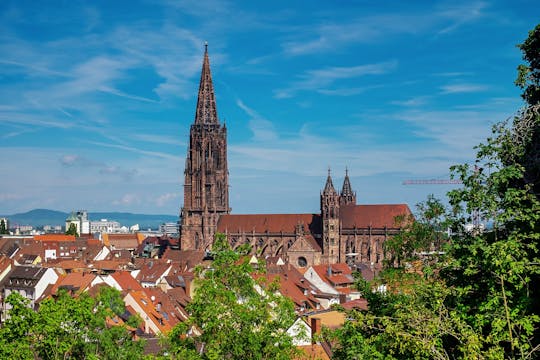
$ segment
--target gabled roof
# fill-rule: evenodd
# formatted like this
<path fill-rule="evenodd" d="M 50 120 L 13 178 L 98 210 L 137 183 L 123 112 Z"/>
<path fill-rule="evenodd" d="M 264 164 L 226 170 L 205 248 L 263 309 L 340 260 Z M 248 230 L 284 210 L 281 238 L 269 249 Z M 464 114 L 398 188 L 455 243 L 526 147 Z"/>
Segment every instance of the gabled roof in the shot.
<path fill-rule="evenodd" d="M 236 215 L 228 214 L 226 215 L 221 215 L 218 222 L 217 231 L 225 233 L 240 233 L 242 232 L 249 233 L 253 232 L 258 233 L 266 233 L 264 232 L 275 233 L 283 232 L 290 233 L 295 233 L 298 224 L 303 224 L 305 233 L 316 233 L 320 231 L 320 215 L 316 214 L 262 214 Z"/>
<path fill-rule="evenodd" d="M 206 254 L 204 251 L 194 250 L 175 250 L 168 247 L 163 254 L 162 259 L 170 260 L 175 263 L 179 264 L 182 269 L 191 269 L 197 265 L 202 263 Z"/>
<path fill-rule="evenodd" d="M 321 279 L 330 285 L 334 287 L 339 286 L 346 286 L 354 283 L 354 279 L 352 275 L 352 270 L 347 264 L 343 263 L 337 263 L 335 264 L 330 264 L 316 265 L 312 266 L 313 270 L 318 274 Z"/>
<path fill-rule="evenodd" d="M 4 285 L 6 286 L 10 285 L 18 287 L 34 288 L 36 285 L 42 278 L 48 269 L 47 268 L 30 266 L 15 266 L 11 272 L 11 273 L 6 276 L 7 280 Z"/>
<path fill-rule="evenodd" d="M 144 240 L 144 235 L 140 233 L 118 234 L 109 234 L 106 233 L 102 234 L 104 246 L 105 245 L 115 249 L 136 249 L 140 243 Z"/>
<path fill-rule="evenodd" d="M 137 280 L 141 282 L 145 282 L 156 283 L 160 277 L 164 276 L 166 272 L 170 269 L 172 265 L 166 262 L 157 260 L 156 258 L 151 260 L 147 261 L 141 266 L 139 274 L 137 276 Z"/>
<path fill-rule="evenodd" d="M 340 304 L 344 309 L 349 310 L 355 309 L 362 310 L 368 310 L 368 302 L 367 300 L 363 298 L 353 300 L 349 301 L 342 304 Z"/>
<path fill-rule="evenodd" d="M 271 274 L 268 273 L 264 275 L 260 274 L 253 276 L 257 279 L 263 277 L 265 277 L 267 284 L 277 281 L 279 285 L 279 290 L 282 295 L 289 298 L 298 306 L 305 306 L 307 310 L 316 308 L 319 301 L 311 294 L 316 288 L 294 267 L 289 264 L 285 264 L 277 267 L 278 272 Z"/>
<path fill-rule="evenodd" d="M 112 277 L 124 291 L 143 290 L 143 288 L 137 280 L 127 271 L 116 271 L 110 275 L 112 276 Z"/>
<path fill-rule="evenodd" d="M 128 293 L 124 299 L 124 302 L 127 297 L 132 297 L 133 299 L 142 310 L 145 313 L 139 314 L 142 318 L 152 322 L 156 328 L 158 328 L 160 333 L 165 333 L 170 330 L 172 327 L 167 319 L 161 313 L 157 311 L 155 305 L 152 301 L 150 296 L 143 290 L 139 291 L 133 291 Z"/>
<path fill-rule="evenodd" d="M 90 286 L 92 282 L 96 277 L 96 275 L 86 272 L 73 272 L 59 278 L 56 283 L 53 289 L 53 294 L 56 293 L 59 289 L 64 288 L 70 291 L 77 292 L 81 292 L 87 290 Z"/>
<path fill-rule="evenodd" d="M 320 246 L 317 242 L 313 237 L 313 236 L 308 234 L 302 236 L 298 238 L 288 250 L 292 252 L 297 251 L 307 251 L 310 247 L 313 251 L 317 252 L 321 252 L 322 251 Z"/>
<path fill-rule="evenodd" d="M 397 228 L 395 221 L 396 216 L 412 214 L 407 204 L 383 204 L 381 205 L 345 205 L 340 210 L 340 217 L 343 229 L 364 228 L 386 228 Z"/>

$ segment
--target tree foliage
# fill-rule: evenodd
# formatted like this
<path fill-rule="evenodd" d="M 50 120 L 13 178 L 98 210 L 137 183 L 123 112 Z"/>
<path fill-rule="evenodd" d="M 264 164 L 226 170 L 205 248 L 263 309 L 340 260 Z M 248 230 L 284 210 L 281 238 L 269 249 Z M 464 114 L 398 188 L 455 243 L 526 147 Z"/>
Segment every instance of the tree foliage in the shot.
<path fill-rule="evenodd" d="M 28 307 L 28 300 L 16 292 L 10 294 L 6 300 L 11 306 L 8 319 L 0 328 L 0 358 L 5 359 L 92 359 L 133 359 L 142 357 L 143 343 L 139 341 L 133 341 L 130 331 L 124 326 L 107 326 L 106 319 L 114 316 L 114 312 L 121 309 L 109 307 L 111 303 L 118 304 L 121 299 L 119 291 L 105 286 L 95 300 L 86 293 L 81 294 L 77 297 L 73 297 L 65 291 L 61 290 L 55 298 L 48 298 L 41 302 L 37 312 Z M 112 301 L 101 301 L 106 298 Z"/>
<path fill-rule="evenodd" d="M 540 348 L 539 316 L 540 260 L 539 246 L 540 242 L 539 160 L 540 86 L 540 24 L 530 34 L 523 44 L 519 45 L 527 64 L 520 66 L 517 83 L 524 90 L 523 97 L 528 104 L 511 120 L 494 125 L 491 137 L 476 147 L 476 159 L 474 165 L 464 164 L 451 167 L 452 175 L 463 181 L 463 186 L 448 193 L 451 211 L 441 216 L 452 227 L 452 235 L 442 257 L 438 259 L 435 270 L 425 266 L 421 272 L 394 266 L 404 261 L 415 260 L 414 253 L 435 240 L 437 225 L 432 222 L 433 216 L 430 206 L 424 206 L 415 224 L 405 226 L 404 231 L 389 242 L 388 250 L 396 259 L 387 263 L 388 268 L 370 284 L 360 280 L 357 284 L 369 303 L 369 312 L 352 312 L 344 328 L 330 335 L 340 344 L 335 353 L 336 359 L 366 358 L 395 359 L 441 359 L 462 358 L 493 359 L 516 358 L 528 359 L 537 358 Z M 472 229 L 464 226 L 473 223 Z"/>
<path fill-rule="evenodd" d="M 374 285 L 360 280 L 359 285 L 369 304 L 369 312 L 354 311 L 348 312 L 348 320 L 342 328 L 327 335 L 332 339 L 337 339 L 339 344 L 334 351 L 333 359 L 445 359 L 465 357 L 474 358 L 478 356 L 481 340 L 472 330 L 453 310 L 448 308 L 445 303 L 452 291 L 442 281 L 399 270 L 397 271 L 386 271 L 376 282 L 384 283 L 389 289 L 383 292 L 372 290 Z"/>
<path fill-rule="evenodd" d="M 276 293 L 275 284 L 267 284 L 263 281 L 255 281 L 252 276 L 253 270 L 249 263 L 249 257 L 245 256 L 248 249 L 241 247 L 235 251 L 230 248 L 224 235 L 218 234 L 213 246 L 214 259 L 211 268 L 207 269 L 202 267 L 197 268 L 196 273 L 198 277 L 195 283 L 195 296 L 186 309 L 190 314 L 188 321 L 177 325 L 169 336 L 171 352 L 179 359 L 289 359 L 294 352 L 292 340 L 285 331 L 293 324 L 295 318 L 294 307 L 290 300 Z M 201 335 L 186 336 L 190 330 Z"/>
<path fill-rule="evenodd" d="M 7 228 L 6 223 L 4 219 L 1 219 L 0 222 L 0 235 L 3 234 L 9 234 L 9 232 Z"/>
<path fill-rule="evenodd" d="M 440 250 L 442 245 L 447 239 L 445 231 L 449 224 L 445 218 L 446 210 L 441 201 L 430 195 L 426 201 L 417 205 L 418 213 L 416 219 L 413 215 L 407 216 L 404 215 L 396 217 L 396 225 L 402 229 L 398 234 L 385 241 L 384 245 L 387 256 L 387 263 L 401 267 L 405 262 L 409 262 L 420 259 L 420 252 L 428 252 Z"/>
<path fill-rule="evenodd" d="M 69 227 L 66 231 L 65 234 L 68 235 L 72 235 L 78 237 L 79 235 L 77 230 L 77 226 L 73 223 L 70 223 Z"/>

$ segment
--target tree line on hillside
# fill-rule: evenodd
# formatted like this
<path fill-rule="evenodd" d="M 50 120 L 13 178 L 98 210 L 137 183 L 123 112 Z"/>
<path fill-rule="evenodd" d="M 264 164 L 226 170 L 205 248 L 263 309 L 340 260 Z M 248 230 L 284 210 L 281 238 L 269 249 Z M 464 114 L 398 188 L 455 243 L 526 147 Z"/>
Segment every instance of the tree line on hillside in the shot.
<path fill-rule="evenodd" d="M 356 284 L 370 305 L 367 311 L 350 310 L 343 328 L 324 332 L 322 339 L 333 344 L 333 359 L 475 359 L 538 358 L 540 347 L 539 315 L 540 267 L 539 249 L 540 229 L 539 155 L 540 125 L 540 24 L 519 47 L 526 63 L 519 66 L 516 83 L 522 90 L 526 105 L 513 119 L 494 125 L 491 137 L 477 147 L 476 163 L 453 166 L 452 174 L 463 182 L 463 186 L 448 193 L 450 209 L 431 196 L 419 206 L 419 215 L 413 223 L 403 218 L 404 230 L 385 244 L 389 256 L 383 272 L 370 283 L 358 277 Z M 157 358 L 172 359 L 289 359 L 300 356 L 285 331 L 294 322 L 294 309 L 290 300 L 275 295 L 275 285 L 256 282 L 250 274 L 253 270 L 245 257 L 247 249 L 232 250 L 220 235 L 215 242 L 212 269 L 197 268 L 196 292 L 192 302 L 186 308 L 191 317 L 186 323 L 179 323 L 162 339 L 164 352 Z M 14 293 L 5 300 L 12 305 L 9 318 L 0 329 L 0 357 L 16 359 L 40 358 L 45 359 L 128 359 L 143 358 L 143 341 L 132 339 L 132 329 L 138 326 L 139 319 L 134 318 L 119 326 L 108 326 L 109 320 L 124 312 L 123 303 L 118 293 L 109 288 L 93 298 L 85 294 L 73 297 L 64 292 L 41 303 L 38 312 L 29 309 L 21 296 Z M 467 229 L 466 224 L 477 224 L 479 217 L 493 224 L 487 230 L 478 226 Z M 428 252 L 434 248 L 442 248 L 443 252 Z"/>

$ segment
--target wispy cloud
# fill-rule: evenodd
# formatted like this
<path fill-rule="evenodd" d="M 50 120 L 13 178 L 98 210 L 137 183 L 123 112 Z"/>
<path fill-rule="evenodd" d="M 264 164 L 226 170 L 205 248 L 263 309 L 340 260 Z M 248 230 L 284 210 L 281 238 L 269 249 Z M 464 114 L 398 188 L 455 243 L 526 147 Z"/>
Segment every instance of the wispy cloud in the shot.
<path fill-rule="evenodd" d="M 175 204 L 177 204 L 180 197 L 180 193 L 168 193 L 158 196 L 155 200 L 155 202 L 158 207 L 163 207 L 167 205 L 171 202 L 175 202 Z"/>
<path fill-rule="evenodd" d="M 440 87 L 442 95 L 443 94 L 469 93 L 478 92 L 489 90 L 487 85 L 475 84 L 466 83 L 463 83 L 459 84 L 450 84 Z"/>
<path fill-rule="evenodd" d="M 172 155 L 167 153 L 154 151 L 149 151 L 136 148 L 135 147 L 118 144 L 110 143 L 96 142 L 90 141 L 89 143 L 99 146 L 119 149 L 139 154 L 155 157 L 174 160 L 178 159 L 176 155 Z"/>
<path fill-rule="evenodd" d="M 177 137 L 164 135 L 148 134 L 133 134 L 129 136 L 130 138 L 146 142 L 161 144 L 168 144 L 178 146 L 185 145 L 185 139 Z"/>
<path fill-rule="evenodd" d="M 237 99 L 236 103 L 246 114 L 250 116 L 249 127 L 253 133 L 255 140 L 259 140 L 266 141 L 273 140 L 277 139 L 277 134 L 271 121 L 268 120 L 263 117 L 254 110 L 250 108 L 246 105 L 239 99 Z"/>
<path fill-rule="evenodd" d="M 114 205 L 129 206 L 133 206 L 140 203 L 142 201 L 139 195 L 137 194 L 131 193 L 127 193 L 129 194 L 124 194 L 121 198 L 113 200 L 112 202 Z"/>
<path fill-rule="evenodd" d="M 110 165 L 99 161 L 95 161 L 79 155 L 70 154 L 60 157 L 60 163 L 65 167 L 74 167 L 79 168 L 78 171 L 81 171 L 81 169 L 96 169 L 100 175 L 118 176 L 127 181 L 131 181 L 138 173 L 136 169 L 126 169 L 120 166 L 114 165 Z"/>
<path fill-rule="evenodd" d="M 346 67 L 328 67 L 320 69 L 308 70 L 299 76 L 299 80 L 292 83 L 288 88 L 276 90 L 274 93 L 276 98 L 288 98 L 293 96 L 300 91 L 328 91 L 327 87 L 340 80 L 355 78 L 368 75 L 378 75 L 387 73 L 396 69 L 398 64 L 396 60 L 384 62 Z M 341 89 L 341 94 L 351 95 L 350 90 L 348 94 L 345 89 Z M 354 87 L 352 91 L 358 91 L 359 88 Z"/>
<path fill-rule="evenodd" d="M 305 55 L 324 52 L 339 49 L 355 44 L 379 42 L 391 37 L 407 35 L 414 35 L 428 31 L 440 34 L 447 34 L 465 25 L 473 22 L 485 16 L 486 3 L 477 1 L 459 4 L 455 4 L 450 8 L 429 7 L 417 9 L 411 8 L 410 10 L 399 13 L 367 14 L 360 17 L 340 16 L 340 22 L 330 22 L 325 18 L 321 19 L 319 24 L 315 25 L 311 24 L 306 28 L 299 27 L 294 33 L 295 38 L 284 42 L 282 47 L 285 54 L 293 56 Z"/>
<path fill-rule="evenodd" d="M 489 6 L 484 2 L 475 1 L 477 2 L 471 2 L 460 4 L 456 4 L 449 8 L 442 10 L 440 10 L 436 13 L 443 19 L 445 19 L 450 23 L 437 33 L 442 34 L 449 33 L 466 24 L 475 21 L 486 15 L 485 14 L 484 10 Z"/>
<path fill-rule="evenodd" d="M 428 101 L 430 97 L 428 96 L 415 96 L 417 97 L 413 97 L 406 100 L 396 100 L 391 102 L 392 104 L 401 106 L 410 107 L 415 107 L 422 106 L 428 103 Z"/>

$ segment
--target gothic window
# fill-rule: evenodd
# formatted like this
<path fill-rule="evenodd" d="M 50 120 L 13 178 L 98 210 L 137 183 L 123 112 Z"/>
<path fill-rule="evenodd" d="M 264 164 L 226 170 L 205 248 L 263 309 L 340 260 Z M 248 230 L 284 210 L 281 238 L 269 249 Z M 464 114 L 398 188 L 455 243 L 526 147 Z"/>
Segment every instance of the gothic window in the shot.
<path fill-rule="evenodd" d="M 195 233 L 195 249 L 199 249 L 200 244 L 199 235 L 198 233 Z"/>
<path fill-rule="evenodd" d="M 306 258 L 301 256 L 301 257 L 298 258 L 297 263 L 299 267 L 305 267 L 307 266 L 307 262 Z"/>

